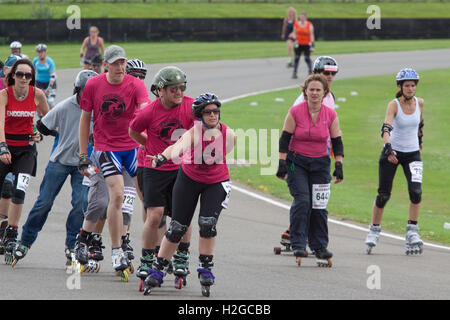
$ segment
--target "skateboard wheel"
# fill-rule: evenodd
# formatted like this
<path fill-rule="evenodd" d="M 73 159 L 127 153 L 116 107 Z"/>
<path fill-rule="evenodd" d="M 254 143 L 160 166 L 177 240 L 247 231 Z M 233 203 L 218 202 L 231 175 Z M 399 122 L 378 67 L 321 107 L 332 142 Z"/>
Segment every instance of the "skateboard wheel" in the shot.
<path fill-rule="evenodd" d="M 273 251 L 274 249 L 274 252 L 275 255 L 280 255 L 281 253 L 281 248 L 279 247 L 274 247 Z"/>

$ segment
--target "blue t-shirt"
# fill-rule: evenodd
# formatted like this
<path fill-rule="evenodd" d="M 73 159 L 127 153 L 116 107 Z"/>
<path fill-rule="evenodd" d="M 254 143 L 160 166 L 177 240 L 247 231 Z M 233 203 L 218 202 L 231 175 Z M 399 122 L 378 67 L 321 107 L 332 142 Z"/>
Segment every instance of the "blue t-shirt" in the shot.
<path fill-rule="evenodd" d="M 50 57 L 46 57 L 46 63 L 42 65 L 39 61 L 39 57 L 35 57 L 33 60 L 33 64 L 36 70 L 36 81 L 47 83 L 50 82 L 50 73 L 54 71 L 55 71 L 55 66 L 54 62 Z"/>

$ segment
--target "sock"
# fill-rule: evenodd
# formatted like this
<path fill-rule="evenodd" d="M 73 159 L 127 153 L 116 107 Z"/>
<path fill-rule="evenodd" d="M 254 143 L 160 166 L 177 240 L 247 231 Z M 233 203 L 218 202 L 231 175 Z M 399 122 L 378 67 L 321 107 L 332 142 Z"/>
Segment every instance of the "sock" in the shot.
<path fill-rule="evenodd" d="M 408 219 L 408 224 L 417 225 L 418 222 L 417 221 L 409 220 Z"/>

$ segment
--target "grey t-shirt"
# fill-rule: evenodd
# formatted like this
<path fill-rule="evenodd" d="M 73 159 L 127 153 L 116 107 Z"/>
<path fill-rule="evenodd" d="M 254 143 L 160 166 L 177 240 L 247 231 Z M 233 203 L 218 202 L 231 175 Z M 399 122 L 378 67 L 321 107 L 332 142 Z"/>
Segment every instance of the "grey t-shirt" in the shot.
<path fill-rule="evenodd" d="M 71 166 L 78 166 L 79 160 L 79 123 L 82 110 L 80 108 L 75 94 L 59 103 L 44 116 L 41 121 L 50 130 L 54 130 L 58 129 L 58 133 L 55 139 L 51 155 L 49 160 L 53 162 L 58 162 L 64 165 Z"/>

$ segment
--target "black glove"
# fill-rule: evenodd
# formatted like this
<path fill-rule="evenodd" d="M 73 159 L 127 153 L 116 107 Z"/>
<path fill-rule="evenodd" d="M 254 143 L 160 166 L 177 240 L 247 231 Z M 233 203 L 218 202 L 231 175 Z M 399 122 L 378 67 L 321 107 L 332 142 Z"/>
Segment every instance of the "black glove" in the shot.
<path fill-rule="evenodd" d="M 278 169 L 276 173 L 276 176 L 279 178 L 285 179 L 284 178 L 288 172 L 288 168 L 287 165 L 286 160 L 282 159 L 279 159 L 279 164 Z"/>
<path fill-rule="evenodd" d="M 5 143 L 7 142 L 1 142 L 0 145 L 0 155 L 6 154 L 10 153 L 8 147 L 9 146 Z"/>
<path fill-rule="evenodd" d="M 335 169 L 333 173 L 333 176 L 337 178 L 335 179 L 343 180 L 343 167 L 342 162 L 338 161 L 336 161 L 335 164 Z"/>
<path fill-rule="evenodd" d="M 394 154 L 393 151 L 392 147 L 390 143 L 386 143 L 384 146 L 384 147 L 382 151 L 382 156 L 383 158 L 387 158 L 389 155 Z"/>
<path fill-rule="evenodd" d="M 156 155 L 156 168 L 160 167 L 161 166 L 167 162 L 168 160 L 162 153 Z"/>
<path fill-rule="evenodd" d="M 89 158 L 87 154 L 81 154 L 79 158 L 79 163 L 78 167 L 79 171 L 84 171 L 82 170 L 88 169 L 89 165 L 93 164 L 92 163 L 92 162 Z"/>

